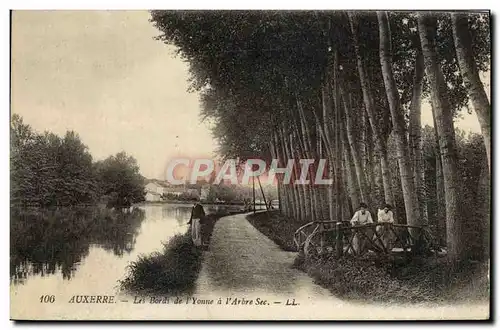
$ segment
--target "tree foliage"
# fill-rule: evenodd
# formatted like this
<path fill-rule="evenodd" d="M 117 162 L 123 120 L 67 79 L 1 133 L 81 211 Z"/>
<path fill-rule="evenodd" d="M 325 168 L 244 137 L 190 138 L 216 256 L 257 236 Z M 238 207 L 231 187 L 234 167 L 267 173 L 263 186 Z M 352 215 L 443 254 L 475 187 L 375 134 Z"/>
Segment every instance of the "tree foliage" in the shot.
<path fill-rule="evenodd" d="M 135 159 L 124 152 L 119 153 L 95 164 L 96 174 L 99 184 L 99 188 L 100 194 L 108 197 L 108 205 L 113 206 L 123 206 L 127 207 L 134 203 L 144 201 L 144 179 L 139 172 L 139 167 Z"/>
<path fill-rule="evenodd" d="M 101 162 L 94 163 L 87 147 L 80 139 L 77 133 L 69 130 L 62 138 L 50 132 L 40 134 L 34 131 L 29 125 L 25 124 L 19 115 L 13 114 L 11 121 L 11 153 L 10 157 L 11 171 L 11 204 L 21 206 L 68 206 L 80 204 L 91 204 L 97 202 L 102 195 L 115 195 L 115 201 L 122 201 L 126 198 L 133 203 L 141 200 L 143 193 L 143 183 L 136 160 L 124 153 L 120 153 Z M 120 204 L 114 201 L 113 206 Z"/>

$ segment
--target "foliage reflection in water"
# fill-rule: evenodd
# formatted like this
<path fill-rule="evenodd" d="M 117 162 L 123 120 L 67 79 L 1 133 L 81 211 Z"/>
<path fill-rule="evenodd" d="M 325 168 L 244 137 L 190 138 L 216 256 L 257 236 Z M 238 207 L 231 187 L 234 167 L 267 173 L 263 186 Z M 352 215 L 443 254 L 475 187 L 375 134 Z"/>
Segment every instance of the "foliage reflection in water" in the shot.
<path fill-rule="evenodd" d="M 34 275 L 54 275 L 59 269 L 64 279 L 70 279 L 83 259 L 88 256 L 90 246 L 97 246 L 120 257 L 131 252 L 134 248 L 141 223 L 146 215 L 143 209 L 135 208 L 127 212 L 91 207 L 79 207 L 81 208 L 45 209 L 34 209 L 12 210 L 11 220 L 10 253 L 10 279 L 15 284 L 24 283 L 27 278 Z"/>

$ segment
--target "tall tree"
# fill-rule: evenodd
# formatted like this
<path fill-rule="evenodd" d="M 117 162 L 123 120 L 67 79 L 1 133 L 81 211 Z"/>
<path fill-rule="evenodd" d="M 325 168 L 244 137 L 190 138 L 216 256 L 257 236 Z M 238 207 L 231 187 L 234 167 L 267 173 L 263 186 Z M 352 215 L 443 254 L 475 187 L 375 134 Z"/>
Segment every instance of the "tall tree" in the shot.
<path fill-rule="evenodd" d="M 397 156 L 405 205 L 407 223 L 411 225 L 420 225 L 421 220 L 414 179 L 410 158 L 404 118 L 400 102 L 400 98 L 394 77 L 392 66 L 392 56 L 391 33 L 388 16 L 387 12 L 378 11 L 377 15 L 379 23 L 380 53 L 380 60 L 385 87 L 393 122 L 393 132 L 396 140 Z"/>
<path fill-rule="evenodd" d="M 380 168 L 382 175 L 384 193 L 385 201 L 390 204 L 394 205 L 394 196 L 392 191 L 389 166 L 388 164 L 386 142 L 383 137 L 381 128 L 376 114 L 374 98 L 372 91 L 370 80 L 367 73 L 366 66 L 367 58 L 363 57 L 361 53 L 358 32 L 359 19 L 355 13 L 349 12 L 349 20 L 352 33 L 357 62 L 358 73 L 360 81 L 365 107 L 372 130 L 377 161 L 380 162 Z"/>
<path fill-rule="evenodd" d="M 408 134 L 410 157 L 414 175 L 414 180 L 423 223 L 427 223 L 427 211 L 424 184 L 424 169 L 422 161 L 422 153 L 423 155 L 421 133 L 422 129 L 421 124 L 421 109 L 422 97 L 423 81 L 425 70 L 423 56 L 420 49 L 418 49 L 415 61 L 415 66 L 413 82 L 412 94 L 409 112 L 409 136 Z"/>
<path fill-rule="evenodd" d="M 453 114 L 448 99 L 447 85 L 440 67 L 440 63 L 437 53 L 435 39 L 437 21 L 435 15 L 430 13 L 418 13 L 418 26 L 425 66 L 426 75 L 429 81 L 434 114 L 435 125 L 438 134 L 444 181 L 446 208 L 446 223 L 448 255 L 449 261 L 454 264 L 463 260 L 466 250 L 465 238 L 462 226 L 461 197 L 460 184 L 457 165 L 458 163 L 453 120 Z"/>
<path fill-rule="evenodd" d="M 479 73 L 474 56 L 471 35 L 469 29 L 469 25 L 468 14 L 459 12 L 451 14 L 453 26 L 453 37 L 460 71 L 467 91 L 477 115 L 483 137 L 488 159 L 488 167 L 491 169 L 491 115 L 491 107 L 489 102 L 483 85 L 480 79 Z"/>

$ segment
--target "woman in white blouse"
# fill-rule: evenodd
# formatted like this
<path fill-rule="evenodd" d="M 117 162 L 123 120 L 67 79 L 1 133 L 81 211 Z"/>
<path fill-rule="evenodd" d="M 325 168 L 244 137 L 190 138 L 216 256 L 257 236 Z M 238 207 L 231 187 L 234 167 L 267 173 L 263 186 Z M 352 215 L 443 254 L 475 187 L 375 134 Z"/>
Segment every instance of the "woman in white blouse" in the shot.
<path fill-rule="evenodd" d="M 372 217 L 370 213 L 367 209 L 367 205 L 365 203 L 361 203 L 360 205 L 360 209 L 354 213 L 354 214 L 351 220 L 351 224 L 354 226 L 355 225 L 360 225 L 364 224 L 373 223 Z"/>
<path fill-rule="evenodd" d="M 367 205 L 361 202 L 359 210 L 355 212 L 350 222 L 354 226 L 368 224 L 373 223 L 372 217 L 370 213 L 367 209 Z M 365 250 L 366 240 L 360 233 L 356 233 L 352 241 L 355 253 L 359 255 L 364 253 Z M 368 233 L 371 232 L 373 236 L 373 231 L 369 230 L 368 229 Z"/>
<path fill-rule="evenodd" d="M 377 234 L 381 239 L 384 245 L 388 252 L 392 251 L 392 247 L 394 239 L 394 235 L 388 226 L 381 225 L 383 226 L 377 226 Z M 385 204 L 383 209 L 378 209 L 378 223 L 394 223 L 394 219 L 391 205 Z"/>

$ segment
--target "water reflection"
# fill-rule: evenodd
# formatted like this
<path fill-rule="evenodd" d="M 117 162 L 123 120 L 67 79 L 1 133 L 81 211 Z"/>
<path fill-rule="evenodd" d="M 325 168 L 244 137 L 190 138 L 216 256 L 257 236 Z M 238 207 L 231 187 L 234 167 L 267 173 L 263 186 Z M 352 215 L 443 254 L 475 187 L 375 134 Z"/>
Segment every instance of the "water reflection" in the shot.
<path fill-rule="evenodd" d="M 90 247 L 94 245 L 111 252 L 116 256 L 120 256 L 133 250 L 140 225 L 144 218 L 145 211 L 135 207 L 131 212 L 112 211 L 95 208 L 79 208 L 75 209 L 43 210 L 39 209 L 27 210 L 12 210 L 10 237 L 10 273 L 11 281 L 15 284 L 24 283 L 27 278 L 34 275 L 40 275 L 44 276 L 54 274 L 60 270 L 64 279 L 70 279 L 83 259 L 88 256 Z"/>
<path fill-rule="evenodd" d="M 186 224 L 189 219 L 192 205 L 187 204 L 187 205 L 178 206 L 174 207 L 166 207 L 162 208 L 162 217 L 165 218 L 172 218 L 176 220 L 178 225 L 182 225 Z"/>
<path fill-rule="evenodd" d="M 66 280 L 73 280 L 76 275 L 86 276 L 87 272 L 96 273 L 96 268 L 88 269 L 89 265 L 100 264 L 106 259 L 106 271 L 98 276 L 106 276 L 110 283 L 115 283 L 118 278 L 123 275 L 123 269 L 130 260 L 135 260 L 140 253 L 150 253 L 162 248 L 162 244 L 175 234 L 187 231 L 192 204 L 147 204 L 135 208 L 130 212 L 126 213 L 97 208 L 67 208 L 50 210 L 40 209 L 11 210 L 10 233 L 10 276 L 11 284 L 25 284 L 27 279 L 36 277 L 53 278 L 59 280 L 59 276 Z M 228 212 L 238 210 L 239 206 L 203 205 L 207 214 Z M 116 274 L 110 272 L 110 268 L 116 269 Z M 39 280 L 33 280 L 35 284 Z"/>

